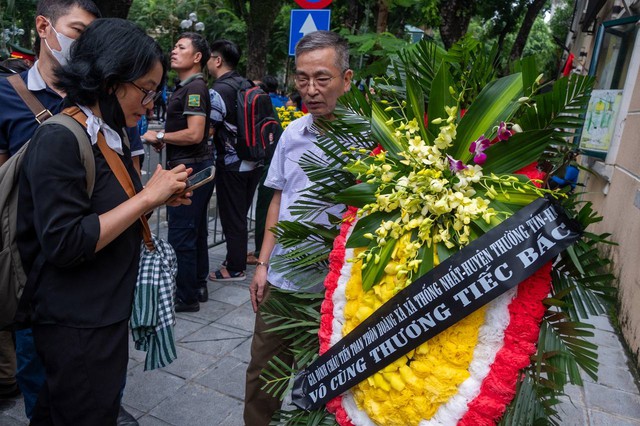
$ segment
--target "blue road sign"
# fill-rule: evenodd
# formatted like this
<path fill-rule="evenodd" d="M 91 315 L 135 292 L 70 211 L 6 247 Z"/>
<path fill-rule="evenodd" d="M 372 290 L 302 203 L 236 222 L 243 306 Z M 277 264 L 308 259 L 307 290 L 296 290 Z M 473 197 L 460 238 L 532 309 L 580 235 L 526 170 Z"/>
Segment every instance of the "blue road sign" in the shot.
<path fill-rule="evenodd" d="M 305 35 L 312 32 L 320 30 L 329 30 L 330 26 L 330 9 L 295 9 L 291 11 L 291 19 L 289 45 L 289 55 L 293 56 L 295 53 L 295 47 L 298 41 Z"/>

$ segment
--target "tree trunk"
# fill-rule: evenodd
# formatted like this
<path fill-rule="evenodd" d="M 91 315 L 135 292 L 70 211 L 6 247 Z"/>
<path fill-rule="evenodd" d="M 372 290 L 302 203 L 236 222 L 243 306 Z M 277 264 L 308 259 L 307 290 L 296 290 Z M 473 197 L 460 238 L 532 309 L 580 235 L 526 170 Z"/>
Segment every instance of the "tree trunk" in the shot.
<path fill-rule="evenodd" d="M 510 62 L 518 60 L 521 56 L 533 25 L 537 16 L 546 3 L 546 0 L 534 0 L 532 4 L 528 7 L 527 12 L 521 25 L 510 54 Z"/>
<path fill-rule="evenodd" d="M 247 23 L 247 44 L 248 48 L 247 57 L 247 78 L 253 80 L 260 79 L 267 73 L 267 54 L 270 37 L 274 22 L 282 7 L 283 0 L 251 0 Z"/>
<path fill-rule="evenodd" d="M 389 4 L 389 0 L 378 0 L 378 11 L 376 29 L 376 33 L 380 34 L 386 31 L 388 26 Z"/>
<path fill-rule="evenodd" d="M 357 0 L 348 0 L 348 12 L 344 20 L 344 26 L 348 29 L 351 34 L 355 34 L 358 26 L 359 21 L 358 18 L 360 13 L 359 10 L 359 5 Z"/>
<path fill-rule="evenodd" d="M 95 4 L 97 5 L 101 12 L 103 17 L 110 17 L 126 19 L 133 0 L 94 0 Z"/>
<path fill-rule="evenodd" d="M 466 33 L 468 27 L 476 5 L 476 0 L 441 0 L 439 10 L 441 19 L 440 30 L 441 37 L 447 50 Z"/>

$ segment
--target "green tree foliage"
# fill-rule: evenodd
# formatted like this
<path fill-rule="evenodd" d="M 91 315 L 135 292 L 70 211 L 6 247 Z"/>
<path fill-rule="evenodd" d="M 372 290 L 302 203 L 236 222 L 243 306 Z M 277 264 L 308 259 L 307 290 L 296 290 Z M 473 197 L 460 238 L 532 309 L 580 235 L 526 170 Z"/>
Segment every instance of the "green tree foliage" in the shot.
<path fill-rule="evenodd" d="M 266 74 L 278 74 L 283 72 L 287 59 L 288 37 L 290 5 L 281 8 L 283 0 L 276 0 L 248 2 L 236 0 L 135 0 L 129 13 L 129 19 L 137 23 L 159 42 L 165 51 L 169 52 L 183 30 L 180 26 L 180 22 L 188 17 L 191 12 L 195 12 L 199 21 L 203 22 L 205 27 L 202 33 L 209 42 L 218 39 L 227 39 L 237 43 L 243 53 L 239 67 L 239 71 L 251 78 L 260 78 Z M 262 40 L 261 43 L 249 42 L 250 38 Z M 270 28 L 268 37 L 264 32 L 266 27 Z M 265 16 L 271 13 L 271 17 Z"/>
<path fill-rule="evenodd" d="M 534 0 L 515 0 L 511 3 L 500 0 L 467 0 L 464 11 L 469 19 L 468 27 L 460 17 L 461 10 L 442 13 L 452 3 L 442 0 L 334 0 L 330 7 L 332 14 L 332 29 L 346 35 L 352 48 L 352 65 L 358 79 L 384 74 L 397 52 L 409 43 L 410 38 L 404 26 L 409 25 L 424 29 L 427 34 L 433 34 L 435 42 L 442 47 L 466 33 L 471 32 L 488 46 L 497 44 L 502 57 L 506 58 L 511 51 L 525 15 Z M 281 76 L 291 75 L 293 60 L 288 55 L 290 10 L 298 7 L 293 1 L 273 0 L 259 2 L 240 0 L 134 0 L 128 18 L 139 24 L 158 40 L 165 50 L 169 51 L 181 31 L 179 23 L 194 11 L 205 25 L 204 34 L 209 41 L 224 38 L 234 41 L 241 47 L 243 54 L 239 68 L 241 72 L 255 79 L 267 74 Z M 535 54 L 543 72 L 549 78 L 555 77 L 562 51 L 557 40 L 564 40 L 573 8 L 565 0 L 549 23 L 542 21 L 544 7 L 534 22 L 523 50 L 523 55 Z M 265 21 L 272 22 L 267 44 L 248 42 L 252 26 L 264 27 Z M 385 31 L 376 32 L 381 18 L 380 7 L 382 2 L 387 9 Z M 252 4 L 255 11 L 261 11 L 254 25 L 250 19 Z M 263 8 L 268 9 L 274 18 L 267 19 Z M 265 35 L 258 39 L 268 39 Z"/>
<path fill-rule="evenodd" d="M 3 35 L 5 30 L 9 30 L 15 27 L 24 30 L 24 34 L 20 35 L 9 35 L 9 42 L 19 45 L 26 48 L 33 49 L 33 44 L 35 21 L 35 13 L 37 0 L 20 0 L 17 2 L 14 0 L 0 0 L 0 38 L 0 57 L 7 53 Z"/>

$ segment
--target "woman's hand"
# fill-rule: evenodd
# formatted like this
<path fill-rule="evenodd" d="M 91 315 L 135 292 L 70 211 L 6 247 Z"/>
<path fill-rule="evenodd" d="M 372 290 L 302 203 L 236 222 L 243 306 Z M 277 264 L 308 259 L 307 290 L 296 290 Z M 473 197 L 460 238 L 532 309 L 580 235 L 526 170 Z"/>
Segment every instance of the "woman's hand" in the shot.
<path fill-rule="evenodd" d="M 187 169 L 184 165 L 179 165 L 172 169 L 168 170 L 162 169 L 161 165 L 157 165 L 156 169 L 153 175 L 146 185 L 141 194 L 144 194 L 153 209 L 154 208 L 165 203 L 173 196 L 181 192 L 186 188 L 188 176 L 192 173 L 192 168 Z M 175 206 L 183 204 L 190 204 L 191 201 L 188 198 L 191 193 L 187 193 L 172 200 L 170 205 Z"/>
<path fill-rule="evenodd" d="M 183 194 L 173 196 L 168 199 L 165 204 L 168 206 L 173 207 L 177 207 L 181 205 L 190 205 L 192 202 L 190 198 L 192 196 L 192 192 L 188 192 Z"/>

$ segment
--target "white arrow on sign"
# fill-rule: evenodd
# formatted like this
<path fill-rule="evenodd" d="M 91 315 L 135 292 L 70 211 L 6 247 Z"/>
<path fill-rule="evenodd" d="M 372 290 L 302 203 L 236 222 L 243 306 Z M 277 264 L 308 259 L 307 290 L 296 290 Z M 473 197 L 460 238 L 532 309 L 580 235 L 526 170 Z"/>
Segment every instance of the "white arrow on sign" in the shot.
<path fill-rule="evenodd" d="M 300 30 L 298 31 L 302 33 L 304 37 L 306 34 L 318 31 L 317 27 L 314 20 L 313 21 L 312 15 L 313 14 L 309 13 Z"/>

